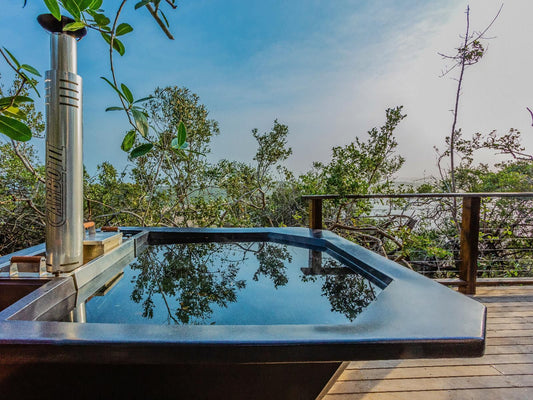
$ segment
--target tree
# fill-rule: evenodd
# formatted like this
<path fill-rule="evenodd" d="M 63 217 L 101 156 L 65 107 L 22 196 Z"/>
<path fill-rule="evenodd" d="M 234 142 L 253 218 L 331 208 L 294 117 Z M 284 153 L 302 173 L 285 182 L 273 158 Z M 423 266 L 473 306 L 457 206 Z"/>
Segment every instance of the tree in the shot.
<path fill-rule="evenodd" d="M 11 140 L 0 144 L 0 204 L 0 254 L 6 254 L 42 242 L 44 237 L 44 167 L 40 165 L 33 146 L 29 143 L 23 143 Z M 36 112 L 32 102 L 28 102 L 20 105 L 17 111 L 19 115 L 24 115 L 27 126 L 39 136 L 44 131 L 44 125 L 41 113 Z M 0 81 L 0 98 L 8 98 L 18 91 L 21 97 L 27 94 L 24 89 L 20 90 L 20 81 L 16 80 L 7 91 L 7 96 L 3 97 L 6 91 Z"/>
<path fill-rule="evenodd" d="M 292 149 L 287 147 L 288 127 L 275 120 L 272 129 L 260 135 L 257 129 L 252 130 L 252 134 L 257 142 L 257 150 L 253 159 L 256 164 L 249 164 L 226 160 L 221 161 L 211 169 L 210 173 L 215 183 L 222 191 L 220 195 L 221 205 L 224 209 L 217 219 L 216 225 L 280 226 L 284 223 L 272 215 L 273 207 L 272 200 L 276 197 L 278 190 L 283 184 L 283 178 L 289 179 L 293 176 L 282 167 L 282 163 L 292 154 Z M 281 175 L 282 179 L 275 179 L 274 171 Z"/>
<path fill-rule="evenodd" d="M 482 42 L 486 34 L 492 26 L 498 17 L 502 9 L 502 5 L 492 21 L 481 32 L 471 31 L 470 22 L 470 8 L 468 5 L 466 11 L 466 26 L 462 44 L 456 49 L 457 53 L 453 55 L 448 55 L 439 53 L 443 58 L 453 62 L 452 67 L 447 67 L 441 76 L 446 76 L 458 68 L 457 86 L 455 94 L 455 98 L 454 107 L 452 111 L 453 115 L 452 125 L 450 134 L 446 139 L 446 151 L 439 155 L 438 162 L 439 171 L 443 180 L 445 180 L 445 173 L 441 163 L 445 157 L 449 157 L 450 161 L 450 184 L 448 191 L 455 193 L 457 189 L 455 172 L 456 173 L 455 163 L 456 142 L 460 139 L 461 131 L 457 128 L 460 97 L 464 80 L 465 72 L 467 68 L 476 64 L 481 60 L 485 53 L 486 49 Z"/>
<path fill-rule="evenodd" d="M 332 160 L 328 163 L 313 163 L 313 170 L 301 177 L 304 192 L 316 194 L 338 194 L 342 195 L 353 194 L 383 193 L 392 189 L 392 178 L 404 163 L 404 158 L 396 153 L 397 143 L 394 133 L 398 125 L 406 116 L 402 112 L 402 106 L 386 109 L 386 123 L 379 128 L 373 128 L 367 132 L 368 136 L 366 140 L 356 137 L 354 141 L 347 145 L 334 147 L 332 151 Z M 332 228 L 336 225 L 344 225 L 349 215 L 360 215 L 363 211 L 369 212 L 370 203 L 359 201 L 355 202 L 351 201 L 340 200 L 331 202 L 332 208 L 326 210 L 326 219 L 330 219 L 329 227 Z"/>
<path fill-rule="evenodd" d="M 200 101 L 199 97 L 186 88 L 169 87 L 161 89 L 156 89 L 147 104 L 147 111 L 153 128 L 144 139 L 134 134 L 132 147 L 140 140 L 147 140 L 155 143 L 152 150 L 130 158 L 132 168 L 129 174 L 124 173 L 120 177 L 108 162 L 99 167 L 101 171 L 98 178 L 87 189 L 87 197 L 92 204 L 97 202 L 106 203 L 100 214 L 92 214 L 95 219 L 102 215 L 107 217 L 110 213 L 114 213 L 113 224 L 121 224 L 124 217 L 128 220 L 135 219 L 134 223 L 144 226 L 164 225 L 169 226 L 185 226 L 201 224 L 201 216 L 197 209 L 209 194 L 210 189 L 206 176 L 208 167 L 206 156 L 210 150 L 211 139 L 219 133 L 218 122 L 208 118 L 207 108 Z M 189 134 L 185 143 L 184 125 L 189 126 Z M 102 201 L 100 195 L 109 198 L 108 202 Z M 119 210 L 125 210 L 128 212 L 121 216 Z"/>

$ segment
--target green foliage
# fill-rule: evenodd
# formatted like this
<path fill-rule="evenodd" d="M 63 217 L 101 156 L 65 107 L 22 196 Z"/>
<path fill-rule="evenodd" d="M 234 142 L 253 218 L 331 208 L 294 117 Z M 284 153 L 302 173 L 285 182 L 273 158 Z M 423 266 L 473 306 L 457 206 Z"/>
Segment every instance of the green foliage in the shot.
<path fill-rule="evenodd" d="M 64 25 L 64 32 L 75 31 L 86 28 L 98 32 L 110 48 L 122 56 L 125 54 L 126 48 L 124 44 L 118 37 L 123 37 L 135 30 L 130 24 L 119 21 L 125 3 L 121 4 L 115 15 L 110 18 L 102 8 L 103 0 L 42 0 L 47 9 L 58 21 L 62 21 L 62 13 L 71 17 L 75 21 Z M 122 91 L 118 89 L 113 64 L 113 53 L 110 58 L 111 80 L 104 78 L 117 93 L 122 104 L 122 107 L 108 107 L 105 111 L 118 110 L 124 110 L 132 127 L 138 131 L 142 136 L 146 138 L 149 125 L 142 108 L 133 105 L 147 100 L 147 98 L 135 100 L 130 90 L 125 84 L 121 84 Z M 32 136 L 30 127 L 26 123 L 26 118 L 18 109 L 13 101 L 8 101 L 4 98 L 0 98 L 0 132 L 15 141 L 29 141 Z M 37 81 L 28 75 L 28 73 L 36 77 L 41 77 L 40 72 L 30 65 L 21 63 L 8 49 L 0 49 L 0 54 L 19 79 L 19 85 L 14 97 L 18 96 L 27 87 L 31 87 L 40 98 L 36 85 Z M 163 4 L 175 9 L 175 2 L 171 0 L 162 3 L 158 0 L 137 2 L 135 9 L 146 7 L 152 16 L 170 38 L 173 38 L 167 28 L 168 22 L 161 8 Z M 138 155 L 142 151 L 138 148 L 134 155 Z M 146 143 L 141 149 L 146 149 L 150 146 Z M 124 138 L 127 143 L 131 138 Z M 160 18 L 164 19 L 164 23 Z"/>
<path fill-rule="evenodd" d="M 309 192 L 320 194 L 332 193 L 341 195 L 352 194 L 381 193 L 391 186 L 391 179 L 404 163 L 404 158 L 394 153 L 398 144 L 394 136 L 394 131 L 405 115 L 402 114 L 402 106 L 386 110 L 386 123 L 378 129 L 374 128 L 368 131 L 368 139 L 364 141 L 358 137 L 351 143 L 345 146 L 340 146 L 332 148 L 332 159 L 328 164 L 314 163 L 314 171 L 304 178 L 306 183 L 309 187 Z"/>

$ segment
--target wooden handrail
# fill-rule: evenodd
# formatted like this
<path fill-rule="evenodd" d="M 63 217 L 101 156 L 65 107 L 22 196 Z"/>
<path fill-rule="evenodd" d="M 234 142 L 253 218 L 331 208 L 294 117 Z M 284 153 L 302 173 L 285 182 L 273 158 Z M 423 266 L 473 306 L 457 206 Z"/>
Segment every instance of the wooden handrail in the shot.
<path fill-rule="evenodd" d="M 373 194 L 359 195 L 355 194 L 345 195 L 325 194 L 327 195 L 305 195 L 301 198 L 309 201 L 309 227 L 312 229 L 323 229 L 323 225 L 322 210 L 323 200 L 346 199 L 382 199 L 405 198 L 463 198 L 461 231 L 460 236 L 460 251 L 459 276 L 461 284 L 458 285 L 460 292 L 467 294 L 475 294 L 476 290 L 477 266 L 479 247 L 479 236 L 480 204 L 481 198 L 533 198 L 533 192 L 486 192 L 484 193 L 413 193 L 391 194 Z"/>
<path fill-rule="evenodd" d="M 362 195 L 354 194 L 340 195 L 336 194 L 314 195 L 303 195 L 302 199 L 306 200 L 319 199 L 325 200 L 340 199 L 372 199 L 381 198 L 385 199 L 392 198 L 471 198 L 475 197 L 484 198 L 490 197 L 491 198 L 533 198 L 533 192 L 482 192 L 478 193 L 412 193 L 390 194 L 368 194 Z"/>

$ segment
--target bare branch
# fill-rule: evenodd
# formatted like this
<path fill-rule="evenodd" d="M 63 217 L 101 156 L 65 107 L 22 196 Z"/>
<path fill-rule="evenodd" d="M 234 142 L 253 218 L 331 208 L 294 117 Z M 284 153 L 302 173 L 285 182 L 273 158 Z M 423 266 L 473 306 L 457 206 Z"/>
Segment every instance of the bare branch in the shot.
<path fill-rule="evenodd" d="M 31 174 L 35 176 L 36 179 L 42 183 L 45 183 L 45 179 L 35 170 L 33 166 L 24 153 L 20 151 L 19 146 L 19 144 L 13 140 L 11 140 L 11 143 L 15 153 L 19 159 L 20 159 L 24 166 Z"/>
<path fill-rule="evenodd" d="M 164 22 L 162 21 L 150 4 L 146 4 L 146 6 L 145 6 L 152 16 L 156 21 L 160 27 L 167 36 L 169 39 L 174 40 L 174 38 L 170 31 L 168 29 Z"/>

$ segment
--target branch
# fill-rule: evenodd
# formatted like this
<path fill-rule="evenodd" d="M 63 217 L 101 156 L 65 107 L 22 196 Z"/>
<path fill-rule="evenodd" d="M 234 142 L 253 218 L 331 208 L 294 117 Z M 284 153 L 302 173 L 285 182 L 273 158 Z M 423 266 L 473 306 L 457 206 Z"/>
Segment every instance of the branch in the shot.
<path fill-rule="evenodd" d="M 39 217 L 44 218 L 45 216 L 45 214 L 40 210 L 36 207 L 32 200 L 33 199 L 25 198 L 18 198 L 14 195 L 12 195 L 13 201 L 21 202 L 25 202 L 36 212 Z"/>
<path fill-rule="evenodd" d="M 11 140 L 12 146 L 16 155 L 21 161 L 26 169 L 33 175 L 42 183 L 45 183 L 45 179 L 35 170 L 31 163 L 27 158 L 20 150 L 17 143 L 13 140 Z"/>
<path fill-rule="evenodd" d="M 483 38 L 484 34 L 489 30 L 499 16 L 503 8 L 504 4 L 502 3 L 497 13 L 487 27 L 480 33 L 469 41 L 468 44 L 472 43 L 472 42 L 480 39 Z"/>
<path fill-rule="evenodd" d="M 119 210 L 112 214 L 106 214 L 95 216 L 94 218 L 102 217 L 115 216 L 121 214 L 121 213 L 131 215 L 135 217 L 141 222 L 142 226 L 145 226 L 145 222 L 141 216 L 131 211 L 123 210 Z M 87 198 L 89 197 L 84 196 L 85 200 L 100 204 L 101 205 L 115 211 L 117 209 L 114 207 L 97 200 L 91 199 Z"/>
<path fill-rule="evenodd" d="M 173 36 L 164 23 L 157 14 L 157 13 L 152 7 L 150 4 L 146 4 L 145 8 L 146 7 L 152 16 L 156 21 L 160 27 L 170 40 L 174 40 Z"/>

